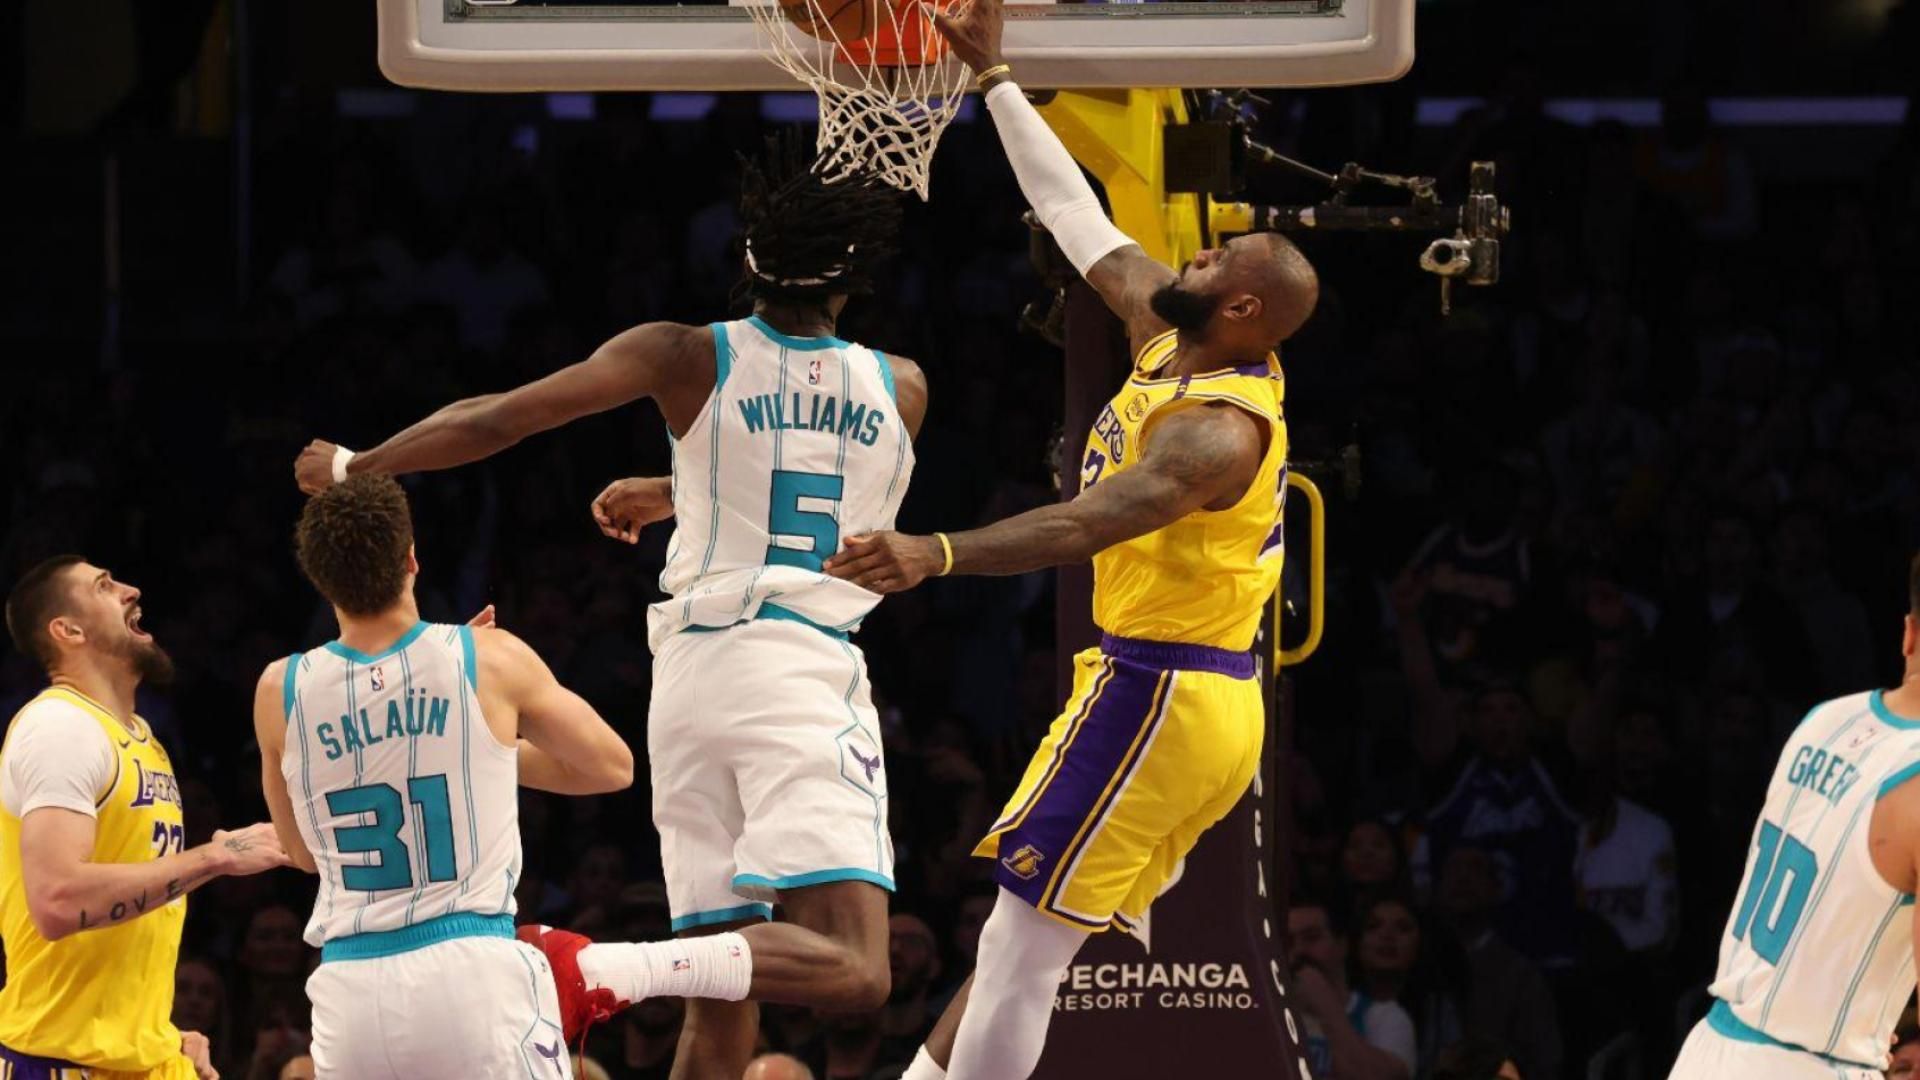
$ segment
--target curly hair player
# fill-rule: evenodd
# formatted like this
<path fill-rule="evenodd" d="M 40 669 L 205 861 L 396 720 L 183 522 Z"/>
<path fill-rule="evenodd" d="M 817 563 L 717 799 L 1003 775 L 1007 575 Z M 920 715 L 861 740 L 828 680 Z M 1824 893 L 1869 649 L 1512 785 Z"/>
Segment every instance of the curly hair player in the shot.
<path fill-rule="evenodd" d="M 673 516 L 677 523 L 661 584 L 672 596 L 649 611 L 649 641 L 656 657 L 648 736 L 654 805 L 677 942 L 595 945 L 556 930 L 540 938 L 556 970 L 568 1032 L 624 1002 L 661 994 L 691 999 L 675 1078 L 738 1078 L 756 1047 L 759 1000 L 854 1010 L 876 1008 L 889 992 L 887 894 L 894 886 L 882 748 L 863 658 L 847 638 L 880 597 L 821 571 L 844 534 L 890 528 L 909 480 L 928 390 L 917 365 L 832 336 L 848 297 L 868 292 L 901 221 L 895 193 L 871 181 L 822 182 L 796 140 L 783 140 L 742 176 L 745 281 L 752 317 L 704 327 L 652 322 L 617 335 L 584 361 L 512 391 L 459 401 L 362 454 L 317 441 L 295 463 L 301 488 L 314 492 L 351 473 L 397 474 L 450 467 L 482 459 L 540 431 L 648 396 L 657 403 L 673 437 L 674 483 L 664 478 L 616 482 L 593 505 L 603 532 L 632 542 L 641 526 Z M 787 919 L 770 923 L 772 903 L 782 904 Z"/>
<path fill-rule="evenodd" d="M 1280 576 L 1287 443 L 1281 371 L 1273 349 L 1305 323 L 1318 298 L 1317 276 L 1303 255 L 1280 236 L 1249 235 L 1200 253 L 1180 273 L 1152 259 L 1108 220 L 1080 170 L 1013 82 L 1000 54 L 1001 0 L 976 0 L 957 15 L 937 17 L 955 53 L 974 70 L 1021 188 L 1064 252 L 1126 325 L 1137 360 L 1132 376 L 1092 426 L 1077 498 L 952 536 L 852 535 L 827 571 L 878 592 L 900 591 L 939 573 L 1014 574 L 1092 558 L 1095 578 L 1093 617 L 1106 634 L 1100 646 L 1078 656 L 1074 692 L 976 855 L 997 858 L 998 901 L 982 932 L 971 994 L 958 997 L 907 1076 L 1005 1080 L 1029 1076 L 1041 1055 L 1059 981 L 1089 934 L 1117 926 L 1145 939 L 1147 907 L 1172 882 L 1194 841 L 1238 802 L 1256 773 L 1266 722 L 1251 649 L 1262 611 Z"/>
<path fill-rule="evenodd" d="M 633 758 L 625 743 L 586 702 L 559 684 L 537 653 L 482 615 L 478 626 L 433 625 L 420 620 L 413 587 L 417 572 L 410 509 L 399 483 L 387 477 L 361 475 L 309 499 L 296 530 L 296 556 L 303 573 L 335 610 L 340 639 L 269 665 L 258 682 L 253 716 L 262 759 L 262 788 L 277 832 L 293 864 L 322 879 L 305 935 L 323 960 L 306 984 L 313 1008 L 312 1054 L 317 1077 L 362 1080 L 438 1075 L 484 1078 L 567 1075 L 568 1063 L 554 984 L 541 953 L 513 938 L 513 889 L 522 872 L 516 789 L 520 784 L 567 795 L 623 790 L 632 780 Z"/>

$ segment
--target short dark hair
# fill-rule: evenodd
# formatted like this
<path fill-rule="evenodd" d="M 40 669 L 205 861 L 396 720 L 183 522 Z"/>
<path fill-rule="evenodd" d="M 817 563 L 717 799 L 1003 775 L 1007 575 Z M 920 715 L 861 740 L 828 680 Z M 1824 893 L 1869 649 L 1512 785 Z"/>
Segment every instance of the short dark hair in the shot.
<path fill-rule="evenodd" d="M 409 505 L 403 489 L 391 477 L 363 474 L 334 485 L 309 500 L 299 519 L 295 540 L 296 559 L 303 573 L 325 599 L 345 614 L 370 617 L 394 606 L 407 586 L 407 555 L 414 539 Z"/>
<path fill-rule="evenodd" d="M 1910 565 L 1909 587 L 1910 595 L 1910 612 L 1916 619 L 1920 619 L 1920 554 L 1916 554 Z"/>
<path fill-rule="evenodd" d="M 899 192 L 867 173 L 829 179 L 816 165 L 814 157 L 798 132 L 790 129 L 769 137 L 762 160 L 742 159 L 740 214 L 747 268 L 740 287 L 748 298 L 819 304 L 832 296 L 870 294 L 878 266 L 894 252 L 902 216 Z"/>
<path fill-rule="evenodd" d="M 1288 899 L 1288 911 L 1299 910 L 1318 910 L 1324 913 L 1330 934 L 1343 940 L 1350 940 L 1353 927 L 1350 908 L 1315 892 L 1294 892 Z"/>
<path fill-rule="evenodd" d="M 47 623 L 58 613 L 58 606 L 66 599 L 61 574 L 69 568 L 87 561 L 81 555 L 63 554 L 46 559 L 30 569 L 15 583 L 6 600 L 5 619 L 8 631 L 16 650 L 33 658 L 45 670 L 51 671 L 56 657 L 52 641 L 46 630 Z"/>

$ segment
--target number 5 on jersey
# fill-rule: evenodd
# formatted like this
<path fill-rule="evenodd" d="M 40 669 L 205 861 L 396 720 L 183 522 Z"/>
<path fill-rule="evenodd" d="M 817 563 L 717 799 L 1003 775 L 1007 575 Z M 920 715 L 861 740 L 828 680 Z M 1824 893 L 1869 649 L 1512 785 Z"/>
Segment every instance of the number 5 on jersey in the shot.
<path fill-rule="evenodd" d="M 769 544 L 765 560 L 768 566 L 793 566 L 820 572 L 825 561 L 839 549 L 840 537 L 837 515 L 845 481 L 840 475 L 781 470 L 772 473 L 768 528 Z"/>

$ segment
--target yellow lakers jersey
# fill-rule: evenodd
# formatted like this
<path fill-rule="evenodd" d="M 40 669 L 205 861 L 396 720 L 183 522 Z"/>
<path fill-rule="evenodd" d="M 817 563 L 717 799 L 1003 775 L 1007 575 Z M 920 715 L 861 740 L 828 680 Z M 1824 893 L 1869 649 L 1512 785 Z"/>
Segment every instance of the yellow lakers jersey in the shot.
<path fill-rule="evenodd" d="M 1283 556 L 1282 515 L 1286 486 L 1287 437 L 1283 411 L 1284 379 L 1277 358 L 1270 353 L 1263 363 L 1192 376 L 1160 377 L 1177 350 L 1177 335 L 1170 330 L 1142 347 L 1129 381 L 1099 415 L 1090 434 L 1081 479 L 1083 490 L 1136 464 L 1148 428 L 1155 418 L 1196 403 L 1226 402 L 1268 422 L 1270 441 L 1254 481 L 1235 506 L 1216 511 L 1200 510 L 1158 530 L 1108 548 L 1094 556 L 1094 620 L 1104 632 L 1123 637 L 1211 646 L 1238 651 L 1250 650 L 1266 602 L 1278 584 Z"/>
<path fill-rule="evenodd" d="M 0 938 L 4 939 L 6 981 L 0 992 L 0 1043 L 17 1053 L 62 1060 L 99 1069 L 135 1072 L 153 1069 L 180 1056 L 180 1034 L 170 1020 L 176 963 L 186 909 L 186 898 L 148 900 L 157 908 L 100 929 L 85 929 L 54 942 L 41 936 L 29 916 L 20 867 L 20 820 L 0 806 Z M 67 687 L 53 687 L 42 693 L 82 708 L 104 728 L 118 757 L 117 777 L 98 798 L 93 862 L 128 863 L 154 859 L 183 849 L 184 831 L 180 795 L 169 757 L 142 720 L 137 734 L 128 732 L 104 707 Z M 112 919 L 111 911 L 91 915 L 101 920 Z"/>

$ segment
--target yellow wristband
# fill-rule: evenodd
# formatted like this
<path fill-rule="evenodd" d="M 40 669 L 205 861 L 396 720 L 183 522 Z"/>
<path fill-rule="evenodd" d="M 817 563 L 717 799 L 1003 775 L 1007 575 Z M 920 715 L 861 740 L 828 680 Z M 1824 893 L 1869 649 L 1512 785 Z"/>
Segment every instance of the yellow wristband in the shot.
<path fill-rule="evenodd" d="M 991 67 L 981 72 L 976 75 L 976 85 L 984 90 L 987 80 L 997 75 L 1010 75 L 1011 69 L 1010 64 L 1002 63 Z"/>
<path fill-rule="evenodd" d="M 943 550 L 944 560 L 943 567 L 936 576 L 946 576 L 952 571 L 954 564 L 953 548 L 949 538 L 945 533 L 937 532 L 932 534 L 939 540 Z"/>

